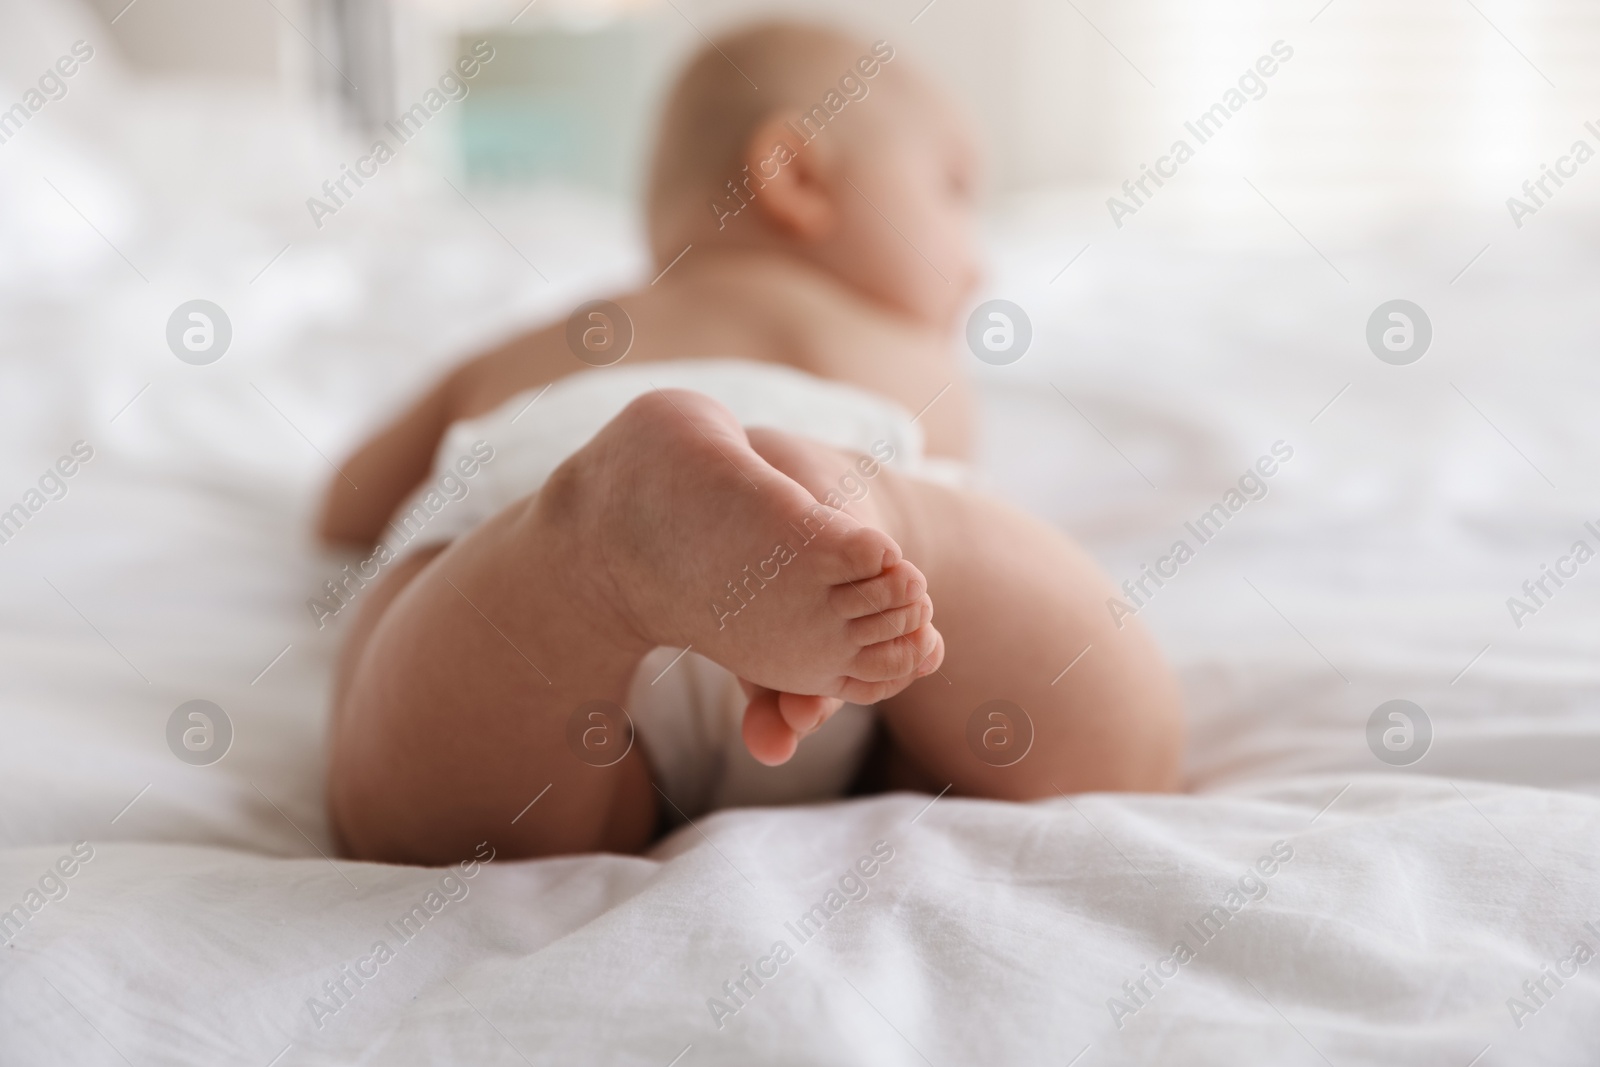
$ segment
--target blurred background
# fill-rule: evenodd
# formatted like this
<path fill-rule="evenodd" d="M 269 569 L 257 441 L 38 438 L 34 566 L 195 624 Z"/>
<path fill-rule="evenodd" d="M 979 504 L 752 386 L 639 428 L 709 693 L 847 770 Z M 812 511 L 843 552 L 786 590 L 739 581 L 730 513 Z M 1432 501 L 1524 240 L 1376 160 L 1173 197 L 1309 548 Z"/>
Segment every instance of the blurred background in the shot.
<path fill-rule="evenodd" d="M 1502 197 L 1579 134 L 1600 89 L 1600 6 L 1586 0 L 1428 0 L 1400 5 L 1377 0 L 985 0 L 908 0 L 781 2 L 758 0 L 140 0 L 86 0 L 100 20 L 95 29 L 133 76 L 203 91 L 275 93 L 289 106 L 343 105 L 348 117 L 380 122 L 421 93 L 468 40 L 489 39 L 498 53 L 466 106 L 451 114 L 449 134 L 431 134 L 439 159 L 476 181 L 566 181 L 624 196 L 636 189 L 651 114 L 664 78 L 702 36 L 765 13 L 786 12 L 857 26 L 914 56 L 967 101 L 986 136 L 996 195 L 1061 184 L 1113 187 L 1150 160 L 1278 39 L 1297 55 L 1270 84 L 1270 101 L 1206 154 L 1201 181 L 1219 171 L 1248 172 L 1259 184 L 1448 197 L 1460 194 Z M 8 78 L 53 60 L 61 44 L 22 24 L 5 36 Z"/>

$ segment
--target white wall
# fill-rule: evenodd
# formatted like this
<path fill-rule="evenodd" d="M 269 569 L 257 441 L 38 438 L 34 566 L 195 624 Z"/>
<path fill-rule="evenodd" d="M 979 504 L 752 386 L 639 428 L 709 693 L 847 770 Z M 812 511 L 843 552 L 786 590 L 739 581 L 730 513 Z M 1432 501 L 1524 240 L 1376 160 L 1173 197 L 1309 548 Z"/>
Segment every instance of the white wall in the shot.
<path fill-rule="evenodd" d="M 946 78 L 975 107 L 992 142 L 994 168 L 1001 187 L 1062 181 L 1116 183 L 1169 146 L 1184 121 L 1211 105 L 1277 39 L 1290 44 L 1296 56 L 1210 150 L 1214 164 L 1297 184 L 1393 183 L 1503 185 L 1571 143 L 1586 118 L 1600 119 L 1600 4 L 1592 0 L 1480 0 L 1452 2 L 1365 0 L 938 0 L 912 25 L 910 19 L 926 0 L 895 0 L 868 8 L 841 0 L 681 0 L 679 7 L 712 23 L 764 10 L 830 12 L 892 38 Z"/>

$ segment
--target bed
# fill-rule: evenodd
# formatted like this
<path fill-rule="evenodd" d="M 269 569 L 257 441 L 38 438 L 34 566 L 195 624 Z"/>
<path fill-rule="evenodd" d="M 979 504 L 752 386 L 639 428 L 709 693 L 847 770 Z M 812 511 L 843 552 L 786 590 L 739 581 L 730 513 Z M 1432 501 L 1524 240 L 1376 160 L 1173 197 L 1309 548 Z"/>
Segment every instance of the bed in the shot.
<path fill-rule="evenodd" d="M 980 466 L 992 491 L 1044 514 L 1090 546 L 1117 580 L 1135 579 L 1277 442 L 1293 457 L 1140 608 L 1182 676 L 1192 729 L 1182 796 L 1071 795 L 1024 805 L 903 793 L 808 807 L 722 811 L 675 832 L 647 854 L 513 862 L 492 853 L 447 871 L 348 862 L 335 854 L 321 804 L 327 686 L 343 624 L 307 609 L 348 559 L 318 551 L 306 532 L 314 494 L 365 428 L 455 355 L 645 272 L 633 218 L 575 191 L 454 188 L 425 167 L 396 167 L 319 231 L 303 210 L 333 156 L 281 102 L 242 90 L 204 94 L 133 85 L 106 55 L 0 161 L 0 507 L 27 510 L 0 545 L 3 711 L 0 780 L 0 1062 L 11 1064 L 919 1064 L 1581 1064 L 1600 1046 L 1600 565 L 1581 567 L 1532 603 L 1523 587 L 1594 534 L 1596 218 L 1578 203 L 1514 232 L 1496 205 L 1418 210 L 1368 233 L 1325 222 L 1309 245 L 1258 204 L 1212 226 L 1108 225 L 1093 195 L 1049 190 L 994 214 L 992 291 L 1029 309 L 1033 347 L 1012 366 L 973 365 L 986 415 Z M 1434 347 L 1409 368 L 1378 362 L 1362 340 L 1373 307 L 1401 295 L 1429 309 Z M 163 332 L 174 307 L 200 297 L 226 309 L 233 340 L 206 366 L 176 360 Z M 1410 701 L 1415 761 L 1381 746 L 1393 700 Z M 178 756 L 193 724 L 231 735 L 219 760 Z M 193 700 L 226 722 L 178 717 Z"/>

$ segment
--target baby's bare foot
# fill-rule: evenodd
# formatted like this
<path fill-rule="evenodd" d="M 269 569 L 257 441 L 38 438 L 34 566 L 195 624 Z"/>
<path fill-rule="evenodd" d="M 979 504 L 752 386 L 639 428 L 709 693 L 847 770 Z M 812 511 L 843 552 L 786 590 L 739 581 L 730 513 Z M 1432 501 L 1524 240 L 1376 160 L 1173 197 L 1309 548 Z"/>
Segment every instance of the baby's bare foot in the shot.
<path fill-rule="evenodd" d="M 796 481 L 819 501 L 840 506 L 865 525 L 888 532 L 906 529 L 906 521 L 892 499 L 872 490 L 877 465 L 868 457 L 849 455 L 780 431 L 758 428 L 747 431 L 751 446 L 776 469 Z M 840 709 L 839 699 L 769 691 L 747 686 L 750 696 L 743 723 L 743 738 L 748 749 L 761 762 L 774 765 L 788 761 L 801 741 Z M 920 574 L 909 580 L 907 603 L 895 604 L 896 575 L 891 570 L 877 579 L 837 588 L 835 608 L 854 619 L 859 637 L 887 640 L 919 630 L 932 622 L 933 606 L 927 595 L 914 596 L 921 587 Z M 937 669 L 944 655 L 942 635 L 913 673 L 920 677 Z M 896 567 L 911 567 L 904 561 Z"/>
<path fill-rule="evenodd" d="M 640 642 L 691 648 L 759 687 L 785 693 L 872 703 L 889 697 L 937 666 L 942 642 L 931 626 L 925 579 L 888 535 L 848 515 L 820 504 L 802 486 L 761 458 L 730 411 L 704 395 L 672 389 L 640 397 L 556 472 L 540 497 L 576 536 L 592 538 L 589 555 L 602 577 L 597 583 Z"/>

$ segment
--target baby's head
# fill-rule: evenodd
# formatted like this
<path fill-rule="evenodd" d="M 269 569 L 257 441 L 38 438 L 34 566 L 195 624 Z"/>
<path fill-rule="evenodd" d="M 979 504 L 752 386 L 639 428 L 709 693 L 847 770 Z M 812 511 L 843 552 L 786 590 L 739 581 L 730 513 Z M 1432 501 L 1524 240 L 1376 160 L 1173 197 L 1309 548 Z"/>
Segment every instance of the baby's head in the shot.
<path fill-rule="evenodd" d="M 793 23 L 765 23 L 722 37 L 695 57 L 679 78 L 663 113 L 648 190 L 647 209 L 652 253 L 663 267 L 687 245 L 772 249 L 804 258 L 895 313 L 945 330 L 953 326 L 978 280 L 974 210 L 978 160 L 967 126 L 953 105 L 911 69 L 888 42 L 860 42 L 833 30 Z"/>

